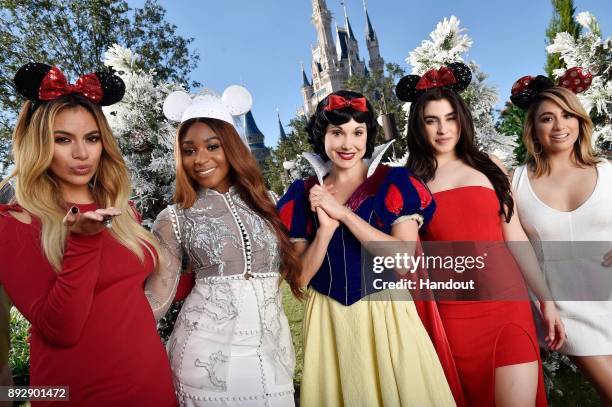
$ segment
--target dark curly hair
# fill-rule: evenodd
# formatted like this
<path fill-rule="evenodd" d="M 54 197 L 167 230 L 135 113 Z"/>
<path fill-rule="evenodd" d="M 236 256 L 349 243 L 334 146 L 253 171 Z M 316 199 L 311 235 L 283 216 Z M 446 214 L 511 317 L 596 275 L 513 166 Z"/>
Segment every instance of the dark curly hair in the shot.
<path fill-rule="evenodd" d="M 366 124 L 367 130 L 366 152 L 363 158 L 370 158 L 374 150 L 375 143 L 378 127 L 374 110 L 370 102 L 366 100 L 367 111 L 363 112 L 349 107 L 327 111 L 323 109 L 328 105 L 329 96 L 334 95 L 340 96 L 348 100 L 364 97 L 361 93 L 343 90 L 339 90 L 330 94 L 318 103 L 316 111 L 310 118 L 306 127 L 310 143 L 313 147 L 315 153 L 319 154 L 326 162 L 330 158 L 325 154 L 324 140 L 327 129 L 330 124 L 337 126 L 344 124 L 353 119 L 357 122 Z"/>

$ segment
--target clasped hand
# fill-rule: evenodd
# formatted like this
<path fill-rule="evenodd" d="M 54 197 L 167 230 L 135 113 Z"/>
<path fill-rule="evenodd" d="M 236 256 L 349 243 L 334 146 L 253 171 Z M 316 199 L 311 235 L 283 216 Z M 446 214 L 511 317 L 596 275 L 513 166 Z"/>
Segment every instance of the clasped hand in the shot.
<path fill-rule="evenodd" d="M 323 228 L 335 230 L 346 215 L 349 209 L 339 203 L 333 195 L 335 190 L 334 191 L 333 185 L 314 185 L 310 191 L 309 198 L 312 211 L 317 213 L 318 221 L 319 219 L 320 228 Z"/>

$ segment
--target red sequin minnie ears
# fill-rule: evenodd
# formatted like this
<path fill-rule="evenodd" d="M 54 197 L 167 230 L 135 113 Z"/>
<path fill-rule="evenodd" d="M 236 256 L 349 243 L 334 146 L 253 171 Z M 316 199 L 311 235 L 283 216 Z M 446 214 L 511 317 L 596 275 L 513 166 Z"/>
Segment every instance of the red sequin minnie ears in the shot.
<path fill-rule="evenodd" d="M 57 67 L 39 63 L 28 63 L 20 68 L 14 78 L 14 84 L 18 93 L 35 103 L 50 101 L 69 94 L 77 94 L 100 106 L 106 106 L 111 105 L 121 100 L 125 92 L 125 85 L 122 79 L 110 72 L 97 72 L 84 75 L 78 78 L 75 84 L 70 84 L 63 73 Z"/>
<path fill-rule="evenodd" d="M 512 86 L 510 98 L 513 104 L 522 109 L 526 110 L 535 100 L 539 93 L 547 89 L 554 87 L 555 85 L 547 76 L 539 75 L 535 77 L 531 76 L 524 76 L 517 80 Z M 564 87 L 575 93 L 585 92 L 588 89 L 592 81 L 592 74 L 581 67 L 573 67 L 568 69 L 559 79 L 558 86 Z"/>
<path fill-rule="evenodd" d="M 408 75 L 402 78 L 396 86 L 395 91 L 399 99 L 405 102 L 413 102 L 429 89 L 441 87 L 445 87 L 454 91 L 459 92 L 464 90 L 469 86 L 472 76 L 470 68 L 465 64 L 457 62 L 443 66 L 438 69 L 433 69 L 426 72 L 423 76 L 413 75 Z"/>

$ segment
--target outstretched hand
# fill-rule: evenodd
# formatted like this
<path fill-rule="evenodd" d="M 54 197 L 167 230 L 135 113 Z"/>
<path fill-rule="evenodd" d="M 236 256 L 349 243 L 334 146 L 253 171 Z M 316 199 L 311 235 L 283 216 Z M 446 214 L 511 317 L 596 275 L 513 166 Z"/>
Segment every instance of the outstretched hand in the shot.
<path fill-rule="evenodd" d="M 121 215 L 122 211 L 114 207 L 110 207 L 103 209 L 99 209 L 92 211 L 81 213 L 76 206 L 72 206 L 63 220 L 63 224 L 68 227 L 70 233 L 89 235 L 96 234 L 100 232 L 106 227 L 105 222 L 111 221 L 115 217 Z"/>

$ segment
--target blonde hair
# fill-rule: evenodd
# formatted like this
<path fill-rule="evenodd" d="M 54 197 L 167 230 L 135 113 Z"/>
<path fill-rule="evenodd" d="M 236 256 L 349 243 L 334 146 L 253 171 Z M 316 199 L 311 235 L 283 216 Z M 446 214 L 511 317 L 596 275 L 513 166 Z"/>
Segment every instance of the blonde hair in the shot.
<path fill-rule="evenodd" d="M 64 109 L 83 108 L 93 115 L 99 130 L 103 149 L 91 187 L 96 204 L 102 208 L 112 206 L 121 210 L 122 214 L 114 219 L 109 233 L 144 262 L 143 243 L 157 263 L 157 257 L 151 249 L 158 249 L 157 239 L 151 233 L 142 227 L 134 217 L 128 200 L 131 190 L 130 178 L 119 148 L 101 108 L 78 96 L 67 96 L 39 105 L 32 113 L 32 102 L 26 101 L 21 110 L 13 135 L 13 154 L 15 166 L 9 177 L 0 183 L 0 188 L 14 177 L 15 196 L 14 200 L 25 210 L 39 219 L 41 223 L 41 245 L 45 256 L 55 271 L 60 272 L 67 236 L 67 230 L 62 221 L 68 209 L 66 203 L 62 201 L 60 188 L 50 169 L 53 157 L 54 146 L 53 127 L 56 116 Z"/>
<path fill-rule="evenodd" d="M 579 133 L 577 142 L 573 145 L 573 158 L 576 164 L 580 166 L 594 166 L 599 162 L 591 143 L 593 127 L 591 119 L 574 93 L 565 88 L 556 86 L 539 93 L 535 102 L 531 104 L 527 112 L 523 130 L 523 142 L 527 150 L 526 157 L 526 163 L 533 171 L 536 178 L 551 173 L 549 158 L 545 151 L 536 152 L 536 114 L 539 107 L 543 101 L 548 100 L 553 102 L 564 110 L 577 118 L 579 122 Z"/>

